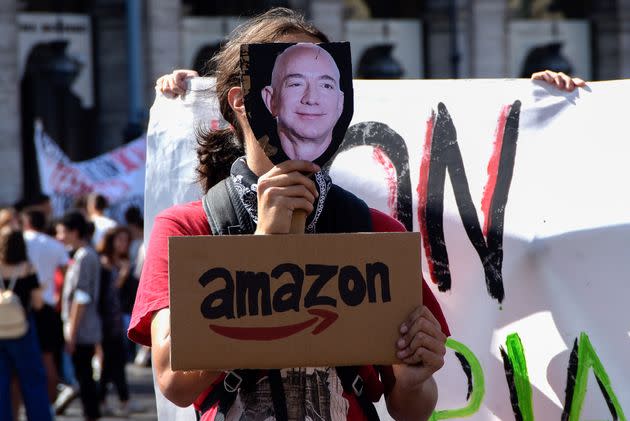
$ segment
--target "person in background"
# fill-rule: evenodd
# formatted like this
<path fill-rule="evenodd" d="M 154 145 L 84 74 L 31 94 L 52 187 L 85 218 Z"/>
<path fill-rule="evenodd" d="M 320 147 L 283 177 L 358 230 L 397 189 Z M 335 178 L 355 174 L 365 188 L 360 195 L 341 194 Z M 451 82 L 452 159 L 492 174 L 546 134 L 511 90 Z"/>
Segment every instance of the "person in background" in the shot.
<path fill-rule="evenodd" d="M 40 231 L 49 234 L 54 228 L 51 223 L 53 216 L 53 209 L 51 199 L 47 194 L 40 193 L 27 199 L 23 199 L 15 204 L 15 209 L 21 214 L 30 211 L 38 211 L 43 213 L 45 221 L 44 228 Z"/>
<path fill-rule="evenodd" d="M 51 407 L 46 387 L 47 381 L 37 334 L 36 324 L 33 315 L 33 310 L 38 310 L 43 306 L 43 302 L 35 268 L 28 261 L 25 242 L 21 231 L 11 226 L 0 228 L 0 285 L 2 290 L 9 289 L 18 297 L 27 317 L 28 329 L 22 337 L 0 339 L 0 420 L 12 420 L 17 409 L 11 401 L 11 383 L 13 375 L 17 374 L 21 393 L 25 406 L 28 421 L 47 421 L 52 420 Z"/>
<path fill-rule="evenodd" d="M 98 193 L 94 192 L 88 195 L 87 200 L 86 207 L 89 220 L 94 224 L 94 232 L 91 241 L 94 246 L 99 244 L 103 236 L 108 230 L 117 226 L 117 222 L 105 215 L 106 210 L 108 207 L 108 202 L 106 197 Z"/>
<path fill-rule="evenodd" d="M 144 220 L 141 210 L 135 206 L 130 206 L 125 213 L 125 219 L 127 226 L 131 232 L 132 240 L 129 253 L 134 275 L 139 280 L 141 273 L 144 260 Z"/>
<path fill-rule="evenodd" d="M 137 206 L 130 206 L 125 213 L 125 220 L 129 229 L 131 230 L 132 240 L 130 248 L 130 259 L 132 263 L 133 273 L 135 279 L 140 280 L 145 258 L 144 231 L 144 221 L 142 212 Z M 150 362 L 150 348 L 145 346 L 140 346 L 136 353 L 134 363 L 139 366 L 147 366 Z M 126 332 L 130 323 L 131 313 L 123 315 L 124 326 Z M 133 350 L 133 346 L 129 346 L 129 350 Z M 129 345 L 134 345 L 130 340 Z"/>
<path fill-rule="evenodd" d="M 111 271 L 114 282 L 114 286 L 118 292 L 121 307 L 124 332 L 127 330 L 133 307 L 138 286 L 138 279 L 134 276 L 132 263 L 129 256 L 132 237 L 130 229 L 124 226 L 118 226 L 108 231 L 102 241 L 99 250 L 102 256 L 101 261 L 105 268 Z M 121 336 L 124 340 L 125 353 L 127 361 L 133 361 L 135 354 L 135 344 L 128 340 L 125 334 L 121 332 Z"/>
<path fill-rule="evenodd" d="M 68 253 L 62 243 L 44 233 L 46 226 L 46 217 L 44 213 L 38 210 L 32 210 L 23 211 L 21 217 L 24 237 L 26 244 L 29 261 L 33 264 L 37 273 L 42 290 L 43 306 L 35 315 L 38 333 L 48 380 L 48 391 L 51 403 L 55 401 L 59 377 L 58 375 L 64 342 L 63 335 L 63 327 L 60 312 L 56 310 L 59 303 L 59 297 L 56 293 L 54 281 L 55 272 L 59 267 L 64 271 L 69 261 Z"/>
<path fill-rule="evenodd" d="M 67 352 L 71 355 L 76 375 L 80 388 L 80 396 L 86 421 L 96 420 L 100 417 L 97 390 L 92 367 L 92 361 L 96 346 L 102 341 L 102 323 L 97 306 L 99 298 L 101 268 L 98 255 L 90 245 L 88 238 L 89 232 L 89 224 L 79 211 L 69 211 L 56 224 L 57 239 L 73 250 L 73 260 L 68 266 L 65 276 L 62 295 L 62 316 Z"/>
<path fill-rule="evenodd" d="M 100 255 L 102 268 L 101 273 L 101 313 L 103 321 L 103 338 L 102 342 L 103 360 L 100 382 L 99 398 L 104 415 L 115 415 L 128 416 L 131 409 L 129 391 L 125 370 L 126 358 L 125 339 L 123 325 L 123 313 L 121 305 L 122 289 L 129 281 L 131 268 L 128 258 L 128 253 L 131 236 L 128 227 L 118 226 L 107 231 L 97 249 Z M 121 407 L 116 410 L 107 400 L 107 388 L 109 383 L 113 383 L 116 389 Z"/>
<path fill-rule="evenodd" d="M 0 209 L 0 229 L 7 226 L 16 229 L 20 229 L 20 222 L 16 210 L 13 208 L 7 207 L 9 208 L 4 208 Z"/>

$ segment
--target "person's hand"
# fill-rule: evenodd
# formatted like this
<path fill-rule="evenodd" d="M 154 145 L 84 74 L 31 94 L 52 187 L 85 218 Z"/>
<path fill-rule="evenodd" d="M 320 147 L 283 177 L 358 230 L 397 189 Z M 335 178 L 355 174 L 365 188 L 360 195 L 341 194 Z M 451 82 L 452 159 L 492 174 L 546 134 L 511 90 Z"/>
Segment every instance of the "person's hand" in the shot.
<path fill-rule="evenodd" d="M 546 82 L 554 86 L 559 89 L 569 92 L 573 91 L 577 87 L 582 87 L 586 86 L 586 82 L 583 79 L 575 77 L 571 77 L 561 72 L 556 72 L 549 70 L 533 73 L 530 79 L 534 80 L 538 80 Z"/>
<path fill-rule="evenodd" d="M 122 259 L 120 262 L 120 273 L 126 276 L 129 274 L 131 265 L 130 260 L 126 259 Z"/>
<path fill-rule="evenodd" d="M 296 160 L 288 160 L 274 167 L 258 179 L 257 191 L 258 203 L 258 221 L 256 234 L 289 234 L 293 212 L 297 210 L 303 210 L 309 215 L 313 210 L 313 204 L 318 195 L 314 182 L 307 176 L 321 169 L 310 161 Z"/>
<path fill-rule="evenodd" d="M 76 339 L 74 338 L 66 338 L 65 341 L 65 348 L 66 352 L 70 355 L 73 355 L 75 350 L 76 344 Z"/>
<path fill-rule="evenodd" d="M 397 348 L 397 356 L 404 364 L 406 376 L 416 384 L 420 384 L 432 377 L 432 375 L 444 365 L 444 358 L 446 351 L 446 335 L 442 332 L 440 324 L 427 307 L 421 306 L 416 308 L 400 326 L 400 336 L 396 344 Z"/>
<path fill-rule="evenodd" d="M 120 261 L 119 266 L 120 266 L 118 275 L 115 283 L 115 287 L 119 289 L 122 288 L 128 277 L 130 273 L 131 264 L 129 260 L 128 259 L 124 259 Z"/>
<path fill-rule="evenodd" d="M 185 94 L 186 88 L 186 79 L 199 76 L 197 72 L 193 70 L 181 69 L 176 69 L 172 73 L 164 75 L 157 79 L 155 89 L 168 96 L 175 97 Z"/>

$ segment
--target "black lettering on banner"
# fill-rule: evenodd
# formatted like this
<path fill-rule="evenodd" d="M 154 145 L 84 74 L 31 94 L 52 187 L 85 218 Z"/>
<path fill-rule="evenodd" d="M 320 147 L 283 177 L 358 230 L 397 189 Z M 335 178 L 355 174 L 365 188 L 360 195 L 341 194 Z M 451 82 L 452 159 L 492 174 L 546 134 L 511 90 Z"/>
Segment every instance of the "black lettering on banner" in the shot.
<path fill-rule="evenodd" d="M 451 279 L 448 256 L 443 227 L 444 191 L 447 171 L 450 178 L 456 202 L 462 222 L 468 237 L 478 254 L 484 269 L 487 289 L 491 296 L 502 303 L 504 292 L 502 273 L 503 251 L 503 235 L 505 210 L 514 168 L 521 103 L 517 100 L 500 116 L 499 125 L 502 129 L 497 135 L 498 161 L 496 173 L 490 175 L 493 182 L 486 187 L 489 202 L 486 227 L 483 231 L 472 199 L 461 153 L 458 145 L 456 129 L 447 108 L 443 103 L 439 103 L 437 115 L 431 123 L 433 132 L 430 141 L 430 159 L 427 170 L 428 177 L 426 186 L 419 186 L 420 203 L 425 202 L 427 206 L 419 210 L 420 224 L 431 274 L 440 291 L 448 291 L 451 287 Z"/>
<path fill-rule="evenodd" d="M 368 263 L 366 266 L 366 276 L 368 296 L 369 302 L 374 303 L 376 302 L 376 288 L 375 284 L 377 275 L 380 279 L 381 283 L 381 297 L 383 303 L 391 301 L 389 278 L 389 270 L 388 266 L 381 262 L 374 263 Z"/>
<path fill-rule="evenodd" d="M 396 171 L 396 217 L 405 227 L 407 231 L 413 231 L 412 196 L 408 149 L 404 139 L 394 130 L 382 122 L 368 121 L 355 124 L 348 128 L 342 142 L 334 156 L 325 165 L 326 171 L 330 168 L 339 154 L 353 149 L 360 146 L 369 146 L 380 149 L 391 162 Z"/>
<path fill-rule="evenodd" d="M 271 277 L 278 280 L 282 275 L 286 273 L 290 274 L 292 281 L 285 284 L 278 288 L 274 294 L 273 299 L 273 310 L 276 312 L 283 312 L 291 310 L 298 312 L 300 304 L 302 290 L 304 279 L 304 271 L 296 264 L 287 263 L 276 266 L 271 273 Z"/>
<path fill-rule="evenodd" d="M 350 306 L 356 306 L 362 303 L 366 294 L 366 283 L 364 278 L 360 271 L 355 266 L 344 266 L 339 273 L 339 281 L 338 283 L 340 296 L 345 303 Z"/>
<path fill-rule="evenodd" d="M 199 283 L 204 287 L 216 280 L 221 279 L 225 280 L 225 288 L 210 293 L 203 301 L 201 305 L 201 312 L 206 319 L 217 319 L 223 317 L 230 319 L 234 318 L 234 306 L 233 302 L 234 290 L 234 281 L 229 271 L 224 268 L 217 267 L 206 271 L 199 279 Z"/>
<path fill-rule="evenodd" d="M 331 280 L 338 272 L 338 266 L 313 264 L 307 264 L 305 267 L 305 272 L 307 276 L 317 276 L 306 295 L 304 301 L 304 307 L 308 308 L 319 305 L 324 305 L 336 307 L 337 301 L 332 297 L 319 295 L 321 291 L 325 286 L 327 282 Z"/>
<path fill-rule="evenodd" d="M 262 315 L 268 315 L 272 314 L 271 307 L 270 279 L 268 274 L 264 272 L 240 271 L 236 271 L 236 299 L 237 317 L 258 315 L 259 311 L 259 298 L 260 296 L 261 309 Z"/>

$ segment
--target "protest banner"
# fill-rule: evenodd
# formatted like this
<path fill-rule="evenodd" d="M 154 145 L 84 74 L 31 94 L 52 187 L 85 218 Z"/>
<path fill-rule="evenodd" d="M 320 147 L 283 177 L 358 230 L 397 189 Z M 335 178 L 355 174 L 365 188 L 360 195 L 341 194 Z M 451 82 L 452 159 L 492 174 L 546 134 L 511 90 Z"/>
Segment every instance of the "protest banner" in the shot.
<path fill-rule="evenodd" d="M 471 81 L 354 81 L 355 113 L 347 135 L 329 170 L 334 182 L 362 197 L 369 205 L 396 217 L 409 229 L 422 234 L 423 273 L 443 307 L 452 332 L 445 367 L 436 374 L 440 397 L 433 419 L 503 420 L 508 419 L 626 419 L 630 406 L 630 337 L 627 281 L 630 273 L 630 203 L 625 186 L 630 177 L 625 103 L 630 92 L 630 81 L 589 83 L 589 87 L 568 94 L 532 81 L 479 80 Z M 176 202 L 198 200 L 200 196 L 184 195 L 159 201 L 148 195 L 146 204 L 156 211 Z M 176 151 L 184 145 L 164 132 L 157 134 L 156 144 L 167 144 Z M 158 189 L 177 177 L 178 173 L 146 180 Z M 180 165 L 194 167 L 195 155 L 189 155 Z"/>
<path fill-rule="evenodd" d="M 56 143 L 46 134 L 42 125 L 38 122 L 35 126 L 35 142 L 42 192 L 50 196 L 54 215 L 59 216 L 70 207 L 78 197 L 94 192 L 102 194 L 107 198 L 110 204 L 109 214 L 116 219 L 123 220 L 125 210 L 133 205 L 143 208 L 146 150 L 146 140 L 144 136 L 109 152 L 89 160 L 78 162 L 71 161 Z"/>

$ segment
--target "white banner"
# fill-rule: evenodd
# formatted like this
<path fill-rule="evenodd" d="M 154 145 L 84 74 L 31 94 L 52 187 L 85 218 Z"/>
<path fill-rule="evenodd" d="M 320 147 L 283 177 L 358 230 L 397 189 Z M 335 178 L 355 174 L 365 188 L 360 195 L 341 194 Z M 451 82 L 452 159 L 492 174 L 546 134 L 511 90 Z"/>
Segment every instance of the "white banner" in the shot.
<path fill-rule="evenodd" d="M 355 115 L 345 141 L 330 170 L 333 181 L 362 197 L 369 205 L 397 217 L 409 228 L 423 233 L 423 273 L 441 303 L 452 331 L 446 365 L 437 375 L 439 399 L 434 419 L 470 417 L 475 420 L 626 419 L 630 406 L 630 311 L 626 302 L 630 293 L 630 198 L 625 187 L 630 179 L 630 143 L 626 138 L 627 99 L 630 95 L 630 81 L 591 83 L 588 88 L 566 94 L 540 83 L 522 80 L 479 80 L 471 81 L 355 81 Z M 161 132 L 149 131 L 149 158 L 157 143 L 170 149 L 176 162 L 148 160 L 146 207 L 155 212 L 177 202 L 199 199 L 199 191 L 174 189 L 173 180 L 189 179 L 195 164 L 193 126 L 171 138 L 167 126 L 193 120 L 194 96 L 180 101 L 161 121 Z M 152 113 L 158 112 L 165 99 L 158 99 Z M 166 188 L 175 193 L 168 197 L 158 194 Z"/>
<path fill-rule="evenodd" d="M 35 141 L 39 173 L 42 192 L 50 196 L 54 214 L 58 216 L 71 207 L 76 199 L 92 192 L 97 192 L 103 195 L 108 199 L 110 206 L 109 212 L 111 216 L 119 221 L 123 221 L 124 213 L 129 206 L 143 207 L 146 152 L 146 140 L 144 136 L 109 152 L 89 160 L 78 162 L 71 161 L 54 141 L 44 131 L 41 124 L 36 124 L 35 133 Z"/>

